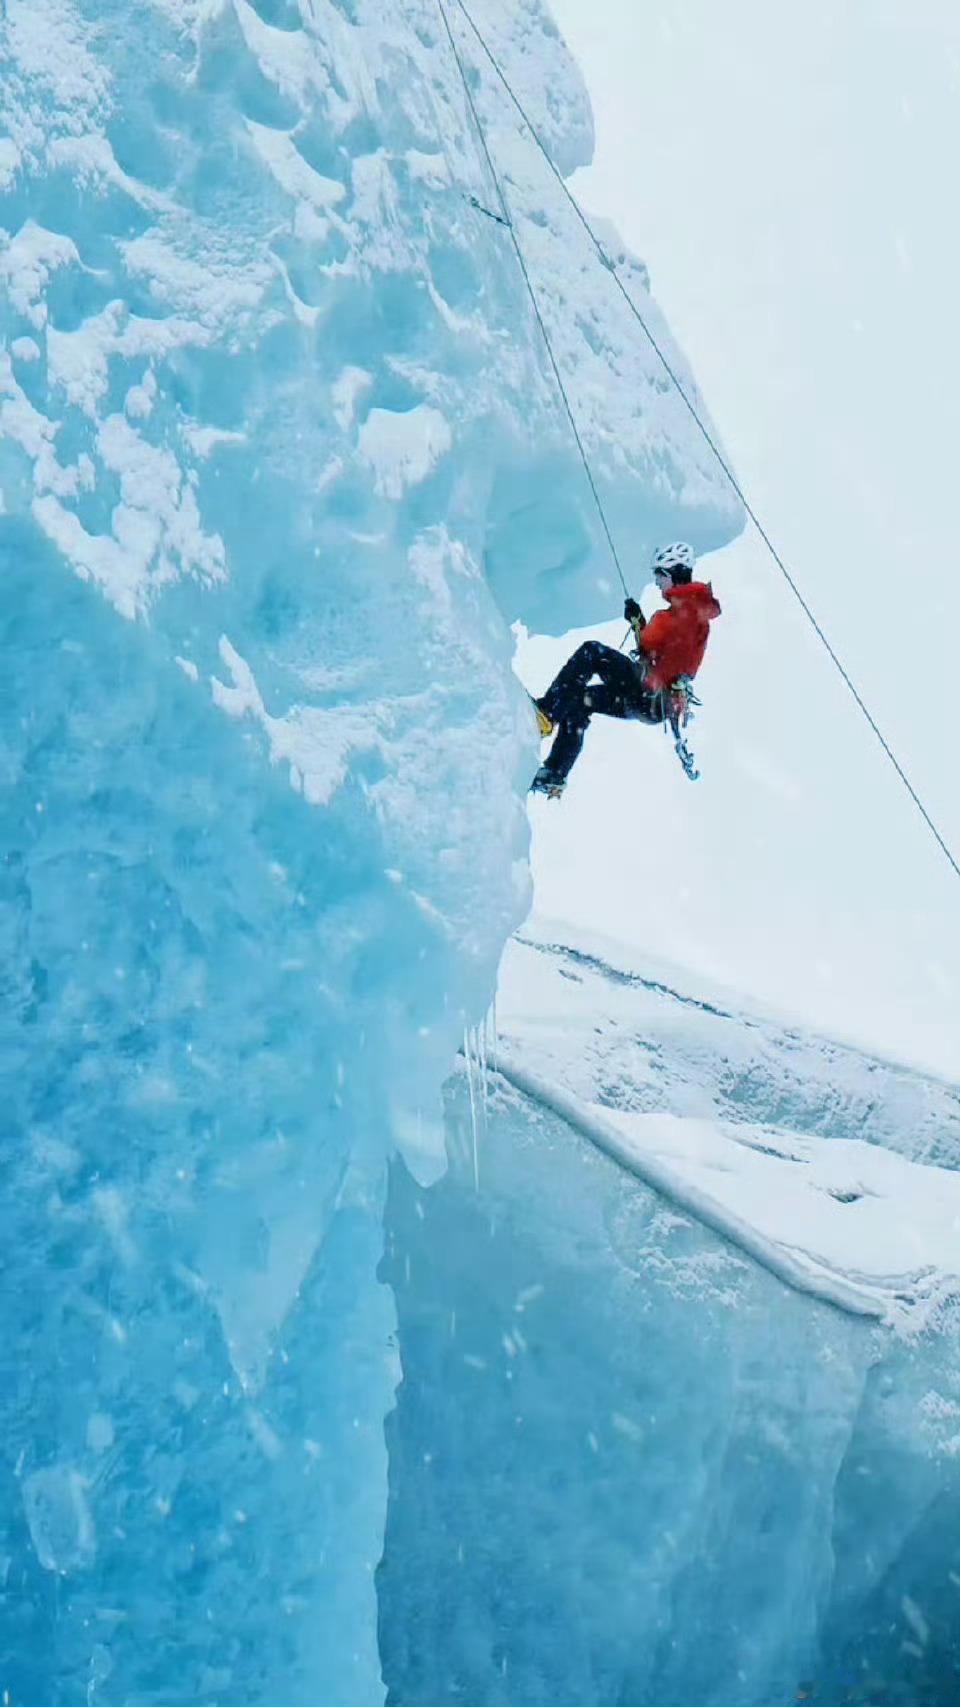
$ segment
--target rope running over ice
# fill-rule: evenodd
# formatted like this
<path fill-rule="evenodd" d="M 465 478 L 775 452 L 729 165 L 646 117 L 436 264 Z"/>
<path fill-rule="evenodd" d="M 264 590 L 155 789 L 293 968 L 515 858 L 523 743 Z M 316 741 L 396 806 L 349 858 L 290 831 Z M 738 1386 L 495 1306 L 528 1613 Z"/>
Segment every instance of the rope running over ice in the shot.
<path fill-rule="evenodd" d="M 463 85 L 471 116 L 502 212 L 502 222 L 509 231 L 524 281 L 526 285 L 554 375 L 561 395 L 615 567 L 625 594 L 628 590 L 619 556 L 576 421 L 570 400 L 543 317 L 516 231 L 502 182 L 494 164 L 457 44 L 454 37 L 443 0 L 436 0 Z"/>

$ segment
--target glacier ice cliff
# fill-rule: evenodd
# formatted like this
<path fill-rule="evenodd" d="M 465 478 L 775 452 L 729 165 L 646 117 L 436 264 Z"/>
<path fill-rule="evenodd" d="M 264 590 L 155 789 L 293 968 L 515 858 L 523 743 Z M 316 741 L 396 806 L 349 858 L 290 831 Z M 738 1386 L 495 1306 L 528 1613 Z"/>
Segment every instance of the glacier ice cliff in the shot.
<path fill-rule="evenodd" d="M 423 1183 L 442 1166 L 441 1086 L 463 1028 L 487 1007 L 501 946 L 529 900 L 522 793 L 535 758 L 528 709 L 509 668 L 513 619 L 557 630 L 609 614 L 617 593 L 516 265 L 499 229 L 471 203 L 492 194 L 436 8 L 430 0 L 5 0 L 0 17 L 0 844 L 4 1128 L 0 1686 L 11 1703 L 356 1707 L 382 1699 L 375 1585 L 388 1493 L 383 1421 L 398 1378 L 393 1295 L 378 1277 L 387 1159 L 399 1148 Z M 715 547 L 740 521 L 668 390 L 501 97 L 485 84 L 477 90 L 603 494 L 629 562 L 667 531 Z M 477 7 L 565 172 L 589 156 L 592 123 L 583 87 L 542 4 Z"/>
<path fill-rule="evenodd" d="M 509 951 L 499 998 L 499 1036 L 485 1083 L 473 1058 L 448 1086 L 449 1175 L 424 1191 L 398 1166 L 391 1184 L 387 1270 L 395 1291 L 404 1379 L 389 1426 L 391 1503 L 380 1585 L 385 1677 L 393 1707 L 473 1701 L 558 1707 L 785 1707 L 801 1699 L 831 1707 L 950 1707 L 960 1692 L 960 1240 L 960 1089 L 830 1043 L 655 967 L 625 965 L 601 945 L 566 940 L 542 925 Z M 794 1264 L 789 1287 L 745 1251 L 744 1232 Z M 529 1088 L 530 1077 L 565 1098 L 566 1115 Z M 650 1190 L 643 1173 L 654 1161 L 671 1189 Z M 611 1123 L 624 1141 L 617 1161 L 604 1148 Z"/>

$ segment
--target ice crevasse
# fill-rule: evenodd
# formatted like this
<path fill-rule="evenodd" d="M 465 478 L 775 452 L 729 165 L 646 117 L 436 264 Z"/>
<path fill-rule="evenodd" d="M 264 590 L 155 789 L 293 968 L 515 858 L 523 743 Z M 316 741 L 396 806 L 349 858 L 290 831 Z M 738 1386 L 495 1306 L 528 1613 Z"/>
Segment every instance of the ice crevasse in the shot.
<path fill-rule="evenodd" d="M 387 1160 L 399 1150 L 422 1183 L 443 1167 L 442 1086 L 464 1028 L 486 1010 L 503 944 L 529 905 L 523 794 L 536 756 L 529 710 L 510 670 L 512 620 L 557 631 L 610 614 L 619 594 L 509 239 L 483 211 L 493 194 L 434 0 L 6 0 L 0 19 L 0 1049 L 4 1095 L 1 1686 L 12 1704 L 360 1706 L 383 1699 L 375 1588 L 387 1511 L 386 1417 L 398 1382 L 394 1293 L 380 1276 Z M 600 488 L 628 563 L 678 533 L 707 550 L 736 532 L 740 514 L 497 87 L 477 76 L 476 93 Z M 540 0 L 479 0 L 475 11 L 565 173 L 590 156 L 591 113 L 578 75 Z M 632 289 L 647 293 L 643 267 L 620 256 Z M 645 306 L 685 376 L 653 301 Z"/>

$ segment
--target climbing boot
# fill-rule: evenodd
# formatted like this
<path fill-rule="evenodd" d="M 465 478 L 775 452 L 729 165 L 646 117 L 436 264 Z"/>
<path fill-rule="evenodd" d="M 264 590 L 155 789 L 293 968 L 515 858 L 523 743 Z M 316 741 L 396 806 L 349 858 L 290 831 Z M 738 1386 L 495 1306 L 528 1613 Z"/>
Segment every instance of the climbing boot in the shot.
<path fill-rule="evenodd" d="M 533 699 L 533 703 L 536 715 L 538 728 L 541 739 L 547 738 L 553 733 L 554 723 L 542 706 L 540 701 Z"/>

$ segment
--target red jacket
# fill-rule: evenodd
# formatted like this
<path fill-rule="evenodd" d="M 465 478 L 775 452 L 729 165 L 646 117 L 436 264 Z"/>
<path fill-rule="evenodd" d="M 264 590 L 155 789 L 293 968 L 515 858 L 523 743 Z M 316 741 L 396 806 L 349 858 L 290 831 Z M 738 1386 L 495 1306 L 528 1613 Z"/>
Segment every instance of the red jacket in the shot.
<path fill-rule="evenodd" d="M 654 690 L 669 686 L 680 675 L 694 676 L 702 662 L 708 638 L 710 622 L 722 612 L 709 583 L 693 582 L 671 586 L 664 594 L 670 608 L 656 612 L 638 636 L 639 646 L 648 661 L 644 682 L 645 687 Z"/>

